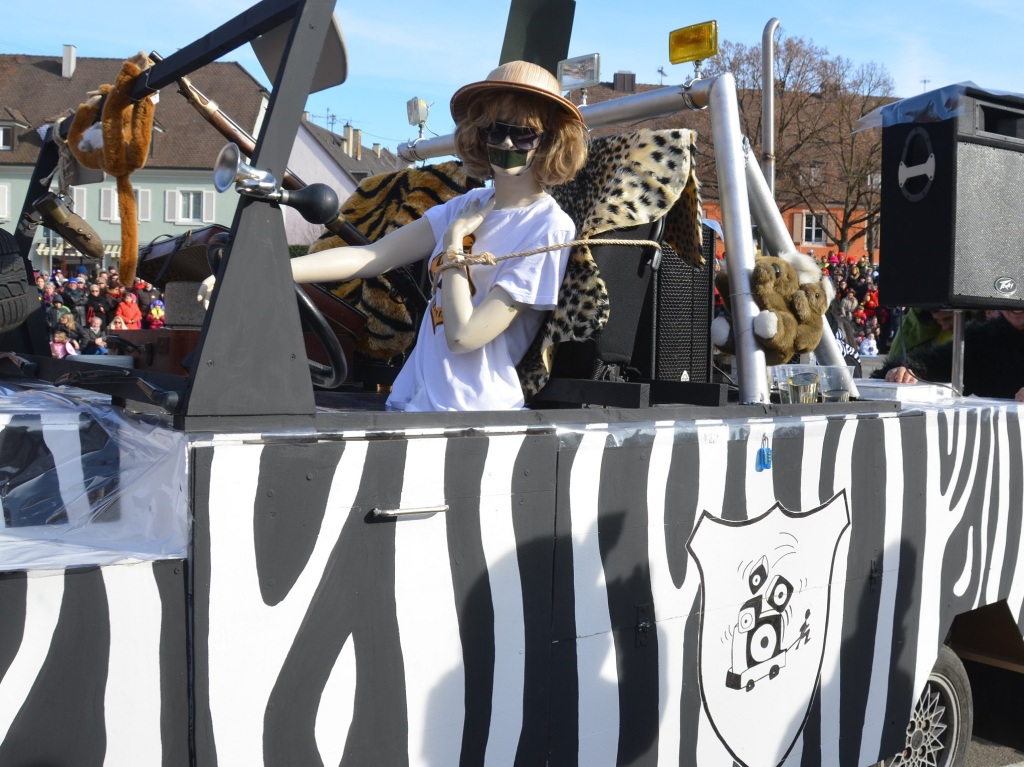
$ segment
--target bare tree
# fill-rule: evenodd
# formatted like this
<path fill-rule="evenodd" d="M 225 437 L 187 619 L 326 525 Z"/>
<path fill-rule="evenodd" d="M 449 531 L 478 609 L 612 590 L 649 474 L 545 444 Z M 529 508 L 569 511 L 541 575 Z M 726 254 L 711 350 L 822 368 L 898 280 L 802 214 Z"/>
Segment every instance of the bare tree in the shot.
<path fill-rule="evenodd" d="M 842 250 L 846 250 L 852 242 L 876 230 L 880 201 L 878 191 L 881 157 L 881 136 L 879 131 L 853 132 L 856 119 L 893 99 L 893 81 L 883 66 L 872 63 L 857 65 L 843 57 L 831 57 L 826 49 L 803 39 L 783 36 L 777 45 L 775 58 L 776 98 L 776 198 L 782 210 L 804 205 L 824 220 L 826 236 Z M 761 156 L 761 45 L 748 46 L 726 41 L 720 47 L 719 54 L 706 64 L 706 73 L 731 72 L 737 81 L 741 126 L 759 160 Z M 713 173 L 703 172 L 706 193 L 718 194 Z M 702 146 L 702 163 L 713 164 L 712 147 Z M 869 236 L 869 250 L 874 245 Z"/>

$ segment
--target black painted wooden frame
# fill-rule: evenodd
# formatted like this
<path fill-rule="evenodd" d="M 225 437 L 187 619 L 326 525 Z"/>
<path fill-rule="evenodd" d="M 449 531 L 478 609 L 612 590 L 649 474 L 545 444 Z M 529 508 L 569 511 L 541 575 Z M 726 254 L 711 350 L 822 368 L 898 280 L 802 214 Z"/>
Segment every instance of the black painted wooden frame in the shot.
<path fill-rule="evenodd" d="M 291 274 L 283 219 L 277 206 L 242 196 L 232 226 L 232 245 L 222 263 L 187 381 L 182 381 L 179 405 L 174 409 L 176 426 L 191 430 L 202 429 L 207 418 L 270 418 L 275 428 L 312 425 L 315 408 Z M 139 100 L 284 23 L 291 26 L 262 129 L 250 163 L 282 179 L 333 14 L 334 0 L 264 0 L 159 62 L 135 79 L 131 96 Z M 28 256 L 34 231 L 30 221 L 37 182 L 52 173 L 59 157 L 54 142 L 48 136 L 39 156 L 21 212 L 16 238 L 24 256 L 28 276 L 32 274 Z M 0 347 L 20 353 L 49 356 L 41 312 L 34 312 L 24 327 L 0 337 Z M 59 126 L 63 135 L 70 128 L 71 116 Z M 141 373 L 129 373 L 129 377 L 146 377 Z"/>

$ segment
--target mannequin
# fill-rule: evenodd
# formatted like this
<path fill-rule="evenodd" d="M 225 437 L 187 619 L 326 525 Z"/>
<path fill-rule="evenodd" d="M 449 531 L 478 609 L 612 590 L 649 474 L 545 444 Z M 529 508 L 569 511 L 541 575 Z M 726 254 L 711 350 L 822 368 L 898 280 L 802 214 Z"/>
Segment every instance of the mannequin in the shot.
<path fill-rule="evenodd" d="M 329 249 L 291 260 L 294 280 L 301 283 L 334 281 L 373 276 L 429 256 L 432 273 L 464 254 L 489 253 L 500 256 L 573 241 L 576 227 L 544 189 L 572 178 L 586 160 L 585 127 L 578 108 L 562 96 L 556 78 L 538 65 L 517 61 L 498 66 L 485 80 L 464 86 L 452 97 L 451 108 L 456 124 L 455 146 L 470 175 L 493 178 L 493 188 L 476 189 L 429 210 L 425 215 L 370 245 Z M 515 368 L 540 328 L 547 311 L 555 307 L 570 249 L 561 248 L 531 256 L 504 260 L 494 265 L 476 264 L 441 270 L 440 284 L 421 323 L 417 343 L 394 384 L 388 408 L 413 411 L 513 409 L 523 407 L 523 396 Z"/>

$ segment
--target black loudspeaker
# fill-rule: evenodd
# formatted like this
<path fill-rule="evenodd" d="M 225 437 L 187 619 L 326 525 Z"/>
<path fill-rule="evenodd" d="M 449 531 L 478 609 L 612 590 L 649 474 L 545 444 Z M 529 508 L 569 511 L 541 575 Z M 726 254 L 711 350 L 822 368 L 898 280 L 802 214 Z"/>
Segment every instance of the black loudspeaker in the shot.
<path fill-rule="evenodd" d="M 878 296 L 883 305 L 940 308 L 1024 308 L 1024 99 L 996 97 L 969 88 L 961 97 L 957 115 L 940 121 L 897 124 L 883 128 L 880 251 L 882 274 Z"/>
<path fill-rule="evenodd" d="M 712 379 L 712 362 L 710 332 L 713 306 L 713 284 L 715 240 L 714 230 L 704 224 L 702 228 L 702 247 L 705 263 L 703 268 L 690 267 L 668 246 L 663 244 L 661 261 L 652 281 L 642 310 L 632 364 L 646 376 L 656 380 L 710 383 Z"/>

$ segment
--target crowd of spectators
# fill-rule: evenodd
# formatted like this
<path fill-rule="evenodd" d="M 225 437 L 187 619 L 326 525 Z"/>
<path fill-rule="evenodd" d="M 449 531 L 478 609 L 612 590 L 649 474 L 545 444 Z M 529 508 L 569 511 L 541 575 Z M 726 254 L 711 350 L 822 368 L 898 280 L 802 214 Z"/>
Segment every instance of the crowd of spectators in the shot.
<path fill-rule="evenodd" d="M 51 354 L 58 358 L 79 354 L 102 355 L 109 353 L 108 336 L 124 330 L 161 328 L 165 323 L 165 310 L 161 292 L 150 283 L 138 278 L 131 287 L 121 285 L 116 268 L 106 270 L 96 267 L 91 270 L 84 266 L 79 266 L 71 277 L 66 277 L 60 269 L 54 269 L 49 277 L 37 272 L 35 280 L 48 326 Z"/>
<path fill-rule="evenodd" d="M 830 250 L 815 258 L 821 263 L 823 273 L 830 277 L 836 292 L 836 296 L 831 310 L 832 318 L 842 329 L 846 342 L 862 356 L 886 355 L 899 329 L 902 317 L 902 308 L 881 306 L 878 299 L 879 266 L 870 262 L 866 256 L 859 259 L 848 258 L 842 251 Z"/>

